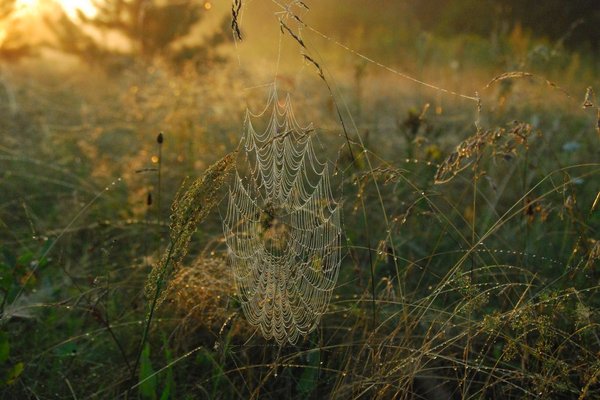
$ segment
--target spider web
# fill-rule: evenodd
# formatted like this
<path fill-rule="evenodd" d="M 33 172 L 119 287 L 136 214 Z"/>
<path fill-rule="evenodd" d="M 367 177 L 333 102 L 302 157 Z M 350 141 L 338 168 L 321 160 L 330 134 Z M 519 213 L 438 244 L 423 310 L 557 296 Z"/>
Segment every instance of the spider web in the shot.
<path fill-rule="evenodd" d="M 238 161 L 234 183 L 230 188 L 227 214 L 223 223 L 226 242 L 243 311 L 250 324 L 257 327 L 266 339 L 274 338 L 280 345 L 287 341 L 293 345 L 301 335 L 305 335 L 314 330 L 327 307 L 338 276 L 341 249 L 340 244 L 341 235 L 340 210 L 331 191 L 328 166 L 316 159 L 312 138 L 313 126 L 300 127 L 294 115 L 289 94 L 281 105 L 274 88 L 264 112 L 256 115 L 247 110 L 244 126 L 244 134 L 240 146 L 244 151 L 244 171 Z M 255 130 L 252 121 L 271 111 L 265 130 Z"/>

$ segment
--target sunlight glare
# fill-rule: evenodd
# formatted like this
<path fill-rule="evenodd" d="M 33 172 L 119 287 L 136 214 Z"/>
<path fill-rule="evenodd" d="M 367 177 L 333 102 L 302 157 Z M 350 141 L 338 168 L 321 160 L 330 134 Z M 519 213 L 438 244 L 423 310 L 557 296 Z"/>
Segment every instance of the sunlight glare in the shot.
<path fill-rule="evenodd" d="M 16 7 L 17 12 L 31 12 L 35 10 L 39 4 L 38 5 L 38 0 L 17 0 L 15 4 L 15 9 Z"/>
<path fill-rule="evenodd" d="M 81 10 L 86 16 L 93 16 L 97 11 L 93 3 L 93 0 L 55 0 L 64 10 L 70 17 L 75 17 L 77 14 L 77 10 Z M 22 12 L 37 12 L 42 6 L 43 1 L 39 0 L 17 0 L 16 3 L 18 9 Z"/>
<path fill-rule="evenodd" d="M 96 13 L 96 9 L 93 4 L 92 0 L 60 0 L 58 1 L 63 8 L 69 15 L 73 16 L 77 14 L 77 9 L 81 10 L 84 14 L 88 16 L 92 16 Z"/>

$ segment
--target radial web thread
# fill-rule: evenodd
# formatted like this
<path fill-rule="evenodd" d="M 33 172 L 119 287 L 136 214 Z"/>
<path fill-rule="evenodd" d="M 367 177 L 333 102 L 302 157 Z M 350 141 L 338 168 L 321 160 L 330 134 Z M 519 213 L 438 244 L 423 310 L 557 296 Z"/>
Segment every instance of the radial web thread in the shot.
<path fill-rule="evenodd" d="M 228 209 L 223 225 L 226 242 L 243 311 L 249 323 L 257 327 L 266 339 L 274 338 L 280 345 L 286 342 L 294 344 L 301 335 L 306 335 L 315 329 L 327 307 L 338 276 L 340 261 L 340 243 L 341 235 L 340 210 L 332 194 L 327 163 L 321 163 L 316 157 L 312 139 L 314 132 L 312 125 L 301 128 L 294 115 L 289 94 L 281 105 L 274 89 L 264 112 L 257 115 L 247 111 L 244 123 L 244 133 L 240 147 L 244 155 L 236 167 L 235 179 L 229 191 Z M 255 130 L 252 121 L 271 113 L 265 129 Z"/>

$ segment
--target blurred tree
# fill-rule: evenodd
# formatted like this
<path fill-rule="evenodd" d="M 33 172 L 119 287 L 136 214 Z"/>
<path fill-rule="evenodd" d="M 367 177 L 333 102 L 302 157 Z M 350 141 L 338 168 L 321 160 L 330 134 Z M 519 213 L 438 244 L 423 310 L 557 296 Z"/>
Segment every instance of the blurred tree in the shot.
<path fill-rule="evenodd" d="M 501 27 L 506 26 L 511 29 L 518 25 L 538 36 L 544 36 L 572 48 L 590 48 L 600 49 L 600 0 L 547 0 L 540 2 L 513 0 L 411 0 L 410 4 L 423 28 L 443 34 L 469 33 L 487 36 Z"/>
<path fill-rule="evenodd" d="M 0 61 L 9 62 L 13 62 L 31 54 L 32 48 L 24 39 L 17 20 L 14 15 L 15 11 L 16 0 L 0 0 Z"/>
<path fill-rule="evenodd" d="M 175 66 L 179 66 L 188 61 L 192 61 L 198 66 L 223 59 L 216 51 L 217 46 L 225 42 L 227 21 L 221 24 L 218 29 L 202 41 L 198 40 L 189 40 L 193 30 L 204 18 L 208 10 L 196 1 L 190 0 L 165 1 L 155 0 L 99 0 L 95 3 L 98 12 L 93 16 L 88 16 L 80 11 L 75 22 L 63 13 L 59 21 L 50 24 L 59 39 L 58 47 L 64 51 L 78 56 L 91 63 L 112 67 L 138 60 L 146 62 L 159 58 Z"/>
<path fill-rule="evenodd" d="M 545 0 L 541 3 L 529 2 L 518 0 L 495 0 L 504 6 L 507 14 L 514 20 L 519 22 L 526 28 L 535 33 L 544 35 L 554 40 L 560 41 L 569 47 L 583 47 L 591 45 L 592 48 L 600 49 L 600 0 Z"/>
<path fill-rule="evenodd" d="M 0 20 L 4 20 L 13 13 L 16 0 L 5 0 L 1 2 L 0 3 Z"/>

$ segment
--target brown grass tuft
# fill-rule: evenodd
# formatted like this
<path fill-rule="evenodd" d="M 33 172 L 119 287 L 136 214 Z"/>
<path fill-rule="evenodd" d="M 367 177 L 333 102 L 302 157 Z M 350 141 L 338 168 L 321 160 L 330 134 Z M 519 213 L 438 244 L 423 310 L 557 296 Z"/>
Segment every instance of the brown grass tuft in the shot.
<path fill-rule="evenodd" d="M 216 257 L 199 257 L 188 266 L 181 268 L 175 272 L 165 291 L 166 302 L 172 307 L 175 314 L 183 318 L 180 326 L 182 335 L 201 330 L 217 334 L 233 312 L 232 298 L 235 294 L 235 283 L 231 270 L 224 259 Z M 242 329 L 245 333 L 251 334 L 249 325 L 245 324 L 245 320 L 241 319 L 234 325 L 236 330 Z"/>
<path fill-rule="evenodd" d="M 435 176 L 435 184 L 446 183 L 452 179 L 460 172 L 474 163 L 477 165 L 487 148 L 491 149 L 493 156 L 505 159 L 513 159 L 518 153 L 519 148 L 528 148 L 528 142 L 533 130 L 532 126 L 526 123 L 518 122 L 514 122 L 510 129 L 500 128 L 493 130 L 478 130 L 475 135 L 471 136 L 459 144 L 454 152 L 449 155 L 439 167 Z"/>

